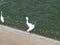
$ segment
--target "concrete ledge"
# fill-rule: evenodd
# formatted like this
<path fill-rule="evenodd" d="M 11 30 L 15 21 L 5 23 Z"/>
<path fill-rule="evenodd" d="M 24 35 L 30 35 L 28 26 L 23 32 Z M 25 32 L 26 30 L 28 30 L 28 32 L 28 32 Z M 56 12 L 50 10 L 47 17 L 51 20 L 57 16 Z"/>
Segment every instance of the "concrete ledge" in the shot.
<path fill-rule="evenodd" d="M 45 37 L 39 35 L 33 34 L 28 33 L 20 30 L 9 27 L 8 26 L 0 25 L 0 45 L 60 45 L 60 41 L 55 40 Z"/>

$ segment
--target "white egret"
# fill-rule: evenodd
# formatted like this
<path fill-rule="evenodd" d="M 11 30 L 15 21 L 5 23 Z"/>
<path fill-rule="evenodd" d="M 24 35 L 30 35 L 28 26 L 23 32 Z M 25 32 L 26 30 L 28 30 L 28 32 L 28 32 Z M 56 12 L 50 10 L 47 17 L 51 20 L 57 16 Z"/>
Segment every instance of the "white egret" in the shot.
<path fill-rule="evenodd" d="M 34 29 L 35 27 L 35 25 L 31 23 L 28 22 L 29 18 L 27 16 L 26 19 L 26 23 L 28 27 L 27 33 L 28 32 Z"/>
<path fill-rule="evenodd" d="M 2 10 L 1 12 L 1 22 L 4 23 L 4 17 L 2 15 Z"/>

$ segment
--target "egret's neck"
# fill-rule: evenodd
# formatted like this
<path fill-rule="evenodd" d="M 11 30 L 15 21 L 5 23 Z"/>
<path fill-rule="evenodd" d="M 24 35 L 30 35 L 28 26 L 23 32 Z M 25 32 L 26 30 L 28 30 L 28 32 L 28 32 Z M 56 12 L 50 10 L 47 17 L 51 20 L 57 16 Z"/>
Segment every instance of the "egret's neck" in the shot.
<path fill-rule="evenodd" d="M 28 23 L 28 19 L 27 18 L 26 23 Z"/>

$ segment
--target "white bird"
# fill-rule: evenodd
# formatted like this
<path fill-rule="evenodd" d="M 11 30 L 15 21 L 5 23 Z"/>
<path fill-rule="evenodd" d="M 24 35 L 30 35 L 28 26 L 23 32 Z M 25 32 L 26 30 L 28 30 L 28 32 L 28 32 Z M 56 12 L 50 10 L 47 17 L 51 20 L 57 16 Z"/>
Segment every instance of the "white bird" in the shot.
<path fill-rule="evenodd" d="M 4 17 L 2 15 L 2 10 L 1 12 L 1 22 L 4 23 Z"/>
<path fill-rule="evenodd" d="M 34 29 L 35 27 L 35 25 L 31 23 L 28 22 L 29 18 L 27 16 L 26 19 L 26 23 L 28 27 L 27 33 L 28 32 Z"/>

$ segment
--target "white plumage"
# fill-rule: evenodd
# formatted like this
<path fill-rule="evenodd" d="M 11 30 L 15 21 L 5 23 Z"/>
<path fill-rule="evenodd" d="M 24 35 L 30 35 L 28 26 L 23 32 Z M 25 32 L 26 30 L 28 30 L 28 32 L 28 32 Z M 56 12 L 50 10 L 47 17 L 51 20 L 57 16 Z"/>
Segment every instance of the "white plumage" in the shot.
<path fill-rule="evenodd" d="M 27 33 L 28 32 L 34 29 L 35 27 L 35 25 L 31 23 L 28 22 L 29 18 L 27 16 L 26 19 L 26 23 L 28 27 Z"/>
<path fill-rule="evenodd" d="M 1 12 L 1 22 L 4 23 L 4 17 L 2 15 L 2 10 Z"/>

